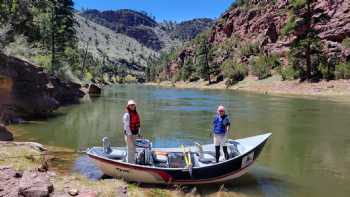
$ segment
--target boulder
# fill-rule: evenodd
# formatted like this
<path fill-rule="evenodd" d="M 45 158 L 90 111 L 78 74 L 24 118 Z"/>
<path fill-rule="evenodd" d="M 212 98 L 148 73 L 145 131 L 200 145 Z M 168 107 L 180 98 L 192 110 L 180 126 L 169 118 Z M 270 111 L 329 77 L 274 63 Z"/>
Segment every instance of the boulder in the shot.
<path fill-rule="evenodd" d="M 18 194 L 23 196 L 26 197 L 46 197 L 50 195 L 53 191 L 53 185 L 50 181 L 50 177 L 45 173 L 43 173 L 35 171 L 25 171 L 19 183 L 19 185 Z"/>
<path fill-rule="evenodd" d="M 18 185 L 21 177 L 19 173 L 8 167 L 0 167 L 0 196 L 13 197 L 17 197 L 18 195 Z"/>
<path fill-rule="evenodd" d="M 50 75 L 43 70 L 43 68 L 37 66 L 25 60 L 0 53 L 0 114 L 3 120 L 4 121 L 12 123 L 16 120 L 20 120 L 20 117 L 28 119 L 38 117 L 45 117 L 62 105 L 78 103 L 80 98 L 84 96 L 84 92 L 80 90 L 81 86 L 75 83 L 62 81 L 56 77 Z"/>
<path fill-rule="evenodd" d="M 4 126 L 6 125 L 0 124 L 0 141 L 11 141 L 13 140 L 13 136 L 11 132 L 7 129 L 8 128 Z"/>
<path fill-rule="evenodd" d="M 68 81 L 63 81 L 55 77 L 50 77 L 50 81 L 52 85 L 51 91 L 50 92 L 52 97 L 54 97 L 61 105 L 78 104 L 81 97 L 82 98 L 85 94 L 82 90 L 81 91 L 82 87 L 80 84 Z"/>

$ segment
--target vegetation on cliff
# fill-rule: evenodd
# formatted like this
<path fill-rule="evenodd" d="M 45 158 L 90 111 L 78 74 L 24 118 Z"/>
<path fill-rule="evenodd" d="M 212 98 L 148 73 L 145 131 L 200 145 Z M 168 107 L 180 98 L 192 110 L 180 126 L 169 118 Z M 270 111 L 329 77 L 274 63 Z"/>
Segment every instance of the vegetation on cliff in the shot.
<path fill-rule="evenodd" d="M 186 81 L 207 80 L 209 84 L 222 81 L 225 77 L 228 86 L 242 80 L 248 75 L 254 75 L 259 79 L 264 79 L 275 74 L 281 75 L 283 80 L 298 79 L 302 81 L 312 81 L 340 79 L 349 79 L 350 64 L 349 35 L 349 28 L 343 18 L 348 15 L 346 11 L 350 6 L 343 2 L 315 1 L 311 0 L 273 1 L 236 1 L 218 20 L 211 30 L 199 35 L 189 43 L 182 48 L 162 56 L 167 57 L 154 62 L 149 69 L 159 71 L 152 74 L 158 80 Z M 153 81 L 154 77 L 147 77 Z M 340 5 L 343 9 L 337 9 Z"/>

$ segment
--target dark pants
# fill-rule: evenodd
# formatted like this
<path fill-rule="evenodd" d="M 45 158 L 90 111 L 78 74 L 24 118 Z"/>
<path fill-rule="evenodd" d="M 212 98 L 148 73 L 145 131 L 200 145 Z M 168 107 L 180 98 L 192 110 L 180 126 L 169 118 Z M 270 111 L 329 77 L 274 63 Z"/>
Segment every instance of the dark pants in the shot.
<path fill-rule="evenodd" d="M 215 146 L 216 160 L 217 164 L 219 162 L 220 154 L 220 146 Z M 230 159 L 229 158 L 228 149 L 227 151 L 227 146 L 223 146 L 223 150 L 225 157 L 226 160 Z"/>

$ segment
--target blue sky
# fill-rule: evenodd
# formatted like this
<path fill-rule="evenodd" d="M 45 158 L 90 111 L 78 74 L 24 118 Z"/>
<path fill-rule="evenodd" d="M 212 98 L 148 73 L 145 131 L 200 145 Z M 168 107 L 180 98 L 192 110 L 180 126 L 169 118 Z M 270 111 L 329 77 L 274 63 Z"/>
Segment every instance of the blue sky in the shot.
<path fill-rule="evenodd" d="M 211 18 L 216 18 L 228 8 L 234 0 L 74 0 L 75 4 L 75 8 L 79 10 L 82 8 L 90 9 L 107 10 L 125 9 L 142 10 L 146 11 L 156 17 L 157 21 L 169 20 L 176 21 L 180 21 L 189 20 L 189 19 L 206 17 Z"/>

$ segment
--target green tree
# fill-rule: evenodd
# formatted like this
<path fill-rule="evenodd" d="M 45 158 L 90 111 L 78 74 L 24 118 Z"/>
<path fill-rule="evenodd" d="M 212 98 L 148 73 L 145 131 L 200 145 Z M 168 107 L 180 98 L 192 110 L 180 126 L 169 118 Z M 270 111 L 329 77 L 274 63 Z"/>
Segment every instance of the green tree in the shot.
<path fill-rule="evenodd" d="M 210 74 L 211 76 L 211 71 L 209 63 L 209 48 L 208 37 L 207 33 L 203 33 L 196 38 L 198 43 L 196 44 L 198 45 L 196 51 L 196 70 L 199 77 L 205 80 L 208 80 L 210 84 L 211 83 Z"/>
<path fill-rule="evenodd" d="M 76 23 L 74 15 L 74 4 L 72 0 L 51 0 L 50 10 L 51 14 L 51 44 L 52 66 L 52 72 L 57 72 L 64 58 L 67 58 L 67 54 L 65 54 L 65 50 L 69 47 L 73 49 L 77 49 L 77 40 L 75 27 L 74 27 Z"/>
<path fill-rule="evenodd" d="M 290 61 L 294 67 L 300 70 L 300 76 L 302 80 L 311 80 L 320 77 L 319 65 L 321 65 L 322 53 L 322 47 L 318 33 L 315 29 L 314 26 L 325 18 L 323 16 L 317 17 L 313 17 L 315 13 L 314 7 L 313 3 L 317 1 L 314 0 L 292 0 L 292 12 L 290 16 L 294 22 L 288 22 L 293 24 L 288 27 L 283 29 L 285 33 L 294 33 L 297 37 L 292 44 L 290 50 Z M 299 31 L 301 26 L 302 26 L 303 31 Z"/>

